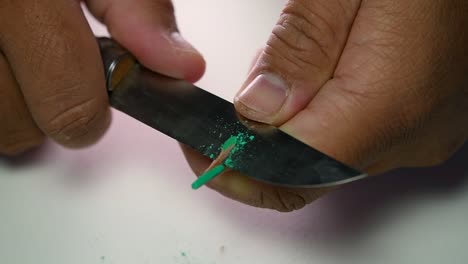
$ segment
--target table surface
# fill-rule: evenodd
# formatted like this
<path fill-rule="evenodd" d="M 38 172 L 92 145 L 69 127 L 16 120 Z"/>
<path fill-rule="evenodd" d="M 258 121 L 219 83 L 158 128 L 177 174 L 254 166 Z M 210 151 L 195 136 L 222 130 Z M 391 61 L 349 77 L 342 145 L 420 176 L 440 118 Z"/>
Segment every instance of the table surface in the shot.
<path fill-rule="evenodd" d="M 353 263 L 466 263 L 468 238 L 468 192 L 467 174 L 468 145 L 444 165 L 430 169 L 401 170 L 356 182 L 326 196 L 301 211 L 286 214 L 252 208 L 227 199 L 206 188 L 196 191 L 189 189 L 194 177 L 176 143 L 169 138 L 115 111 L 112 126 L 103 140 L 93 147 L 77 151 L 68 150 L 52 143 L 21 158 L 12 160 L 0 159 L 0 264 L 28 264 L 177 263 L 181 264 L 248 263 L 268 264 Z M 205 55 L 208 67 L 205 77 L 197 84 L 202 87 L 230 101 L 243 80 L 252 57 L 265 41 L 285 1 L 258 0 L 254 1 L 176 0 L 175 4 L 180 26 L 184 35 Z M 105 28 L 91 19 L 91 23 L 96 34 L 105 34 Z"/>

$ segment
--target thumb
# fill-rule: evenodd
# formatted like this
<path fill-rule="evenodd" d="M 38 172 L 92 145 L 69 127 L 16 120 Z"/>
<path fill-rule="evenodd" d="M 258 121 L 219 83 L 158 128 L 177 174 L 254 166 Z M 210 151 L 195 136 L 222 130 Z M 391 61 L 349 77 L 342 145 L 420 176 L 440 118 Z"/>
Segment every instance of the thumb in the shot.
<path fill-rule="evenodd" d="M 249 74 L 247 79 L 234 100 L 236 108 L 241 114 L 250 119 L 279 126 L 291 118 L 305 107 L 318 91 L 332 76 L 344 46 L 355 16 L 358 10 L 360 1 L 356 0 L 320 0 L 312 1 L 290 0 L 286 5 L 266 45 Z"/>
<path fill-rule="evenodd" d="M 203 74 L 205 69 L 205 63 L 200 53 L 193 48 L 182 36 L 179 32 L 176 23 L 173 6 L 171 0 L 142 0 L 138 1 L 130 0 L 88 0 L 86 3 L 91 13 L 106 24 L 112 37 L 124 46 L 137 57 L 139 61 L 150 69 L 175 78 L 187 80 L 193 82 L 197 81 Z"/>

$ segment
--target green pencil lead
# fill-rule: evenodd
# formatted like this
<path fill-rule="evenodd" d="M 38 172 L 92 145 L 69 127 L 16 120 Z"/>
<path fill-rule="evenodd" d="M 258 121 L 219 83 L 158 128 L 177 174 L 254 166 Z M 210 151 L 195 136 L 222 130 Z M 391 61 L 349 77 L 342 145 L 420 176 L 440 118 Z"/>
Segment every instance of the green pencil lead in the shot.
<path fill-rule="evenodd" d="M 237 138 L 236 136 L 232 136 L 224 142 L 221 148 L 223 149 L 221 150 L 226 150 L 230 147 L 236 144 L 238 139 Z"/>

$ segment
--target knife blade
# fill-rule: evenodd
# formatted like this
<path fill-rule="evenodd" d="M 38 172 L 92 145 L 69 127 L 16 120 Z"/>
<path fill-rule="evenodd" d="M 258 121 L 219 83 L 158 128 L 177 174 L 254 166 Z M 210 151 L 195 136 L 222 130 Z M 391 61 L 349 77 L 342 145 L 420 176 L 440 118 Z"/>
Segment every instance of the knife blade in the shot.
<path fill-rule="evenodd" d="M 236 147 L 231 153 L 225 165 L 254 179 L 276 185 L 295 187 L 318 187 L 336 185 L 355 180 L 367 175 L 338 161 L 292 137 L 275 127 L 245 119 L 236 112 L 233 104 L 194 85 L 183 80 L 178 80 L 153 72 L 138 63 L 134 57 L 113 40 L 106 38 L 98 38 L 105 71 L 110 104 L 114 108 L 123 112 L 153 128 L 192 148 L 203 155 L 214 159 L 219 154 L 223 144 L 234 137 L 237 142 Z"/>

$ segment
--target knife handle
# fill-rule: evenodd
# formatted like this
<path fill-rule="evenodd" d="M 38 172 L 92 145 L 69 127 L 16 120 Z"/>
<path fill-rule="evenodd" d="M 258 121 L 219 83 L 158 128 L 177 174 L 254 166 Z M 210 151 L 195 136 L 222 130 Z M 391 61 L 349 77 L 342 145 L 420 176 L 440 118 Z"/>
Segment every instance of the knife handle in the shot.
<path fill-rule="evenodd" d="M 106 81 L 106 86 L 108 93 L 111 93 L 131 70 L 137 65 L 137 61 L 132 54 L 131 54 L 116 42 L 110 38 L 102 37 L 97 38 L 99 46 L 104 68 Z"/>
<path fill-rule="evenodd" d="M 172 78 L 152 71 L 140 64 L 134 56 L 113 40 L 108 38 L 98 38 L 105 74 L 108 97 L 110 106 L 155 129 L 169 136 L 194 148 L 201 144 L 212 144 L 206 137 L 193 136 L 190 132 L 210 130 L 202 123 L 208 118 L 205 116 L 197 116 L 196 113 L 205 111 L 199 104 L 208 97 L 212 101 L 214 96 L 186 81 Z M 215 105 L 229 103 L 215 97 Z"/>

